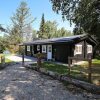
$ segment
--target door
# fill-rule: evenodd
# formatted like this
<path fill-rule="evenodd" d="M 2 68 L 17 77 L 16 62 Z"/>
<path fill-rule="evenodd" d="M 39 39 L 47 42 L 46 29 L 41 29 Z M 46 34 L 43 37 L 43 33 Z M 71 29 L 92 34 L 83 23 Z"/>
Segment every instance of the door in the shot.
<path fill-rule="evenodd" d="M 47 60 L 51 60 L 52 58 L 52 45 L 47 45 Z"/>

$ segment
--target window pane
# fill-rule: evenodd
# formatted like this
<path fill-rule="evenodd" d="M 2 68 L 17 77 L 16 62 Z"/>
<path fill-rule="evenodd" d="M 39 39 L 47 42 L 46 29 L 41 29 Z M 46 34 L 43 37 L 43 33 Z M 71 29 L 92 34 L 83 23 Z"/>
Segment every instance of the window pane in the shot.
<path fill-rule="evenodd" d="M 46 53 L 46 45 L 42 45 L 42 52 L 45 53 Z"/>
<path fill-rule="evenodd" d="M 30 46 L 27 46 L 27 51 L 30 51 Z"/>

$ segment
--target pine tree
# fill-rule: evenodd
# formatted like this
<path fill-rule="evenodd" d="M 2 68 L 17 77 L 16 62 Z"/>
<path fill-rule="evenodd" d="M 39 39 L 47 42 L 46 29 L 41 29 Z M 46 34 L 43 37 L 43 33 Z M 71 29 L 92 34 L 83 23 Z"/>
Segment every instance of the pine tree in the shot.
<path fill-rule="evenodd" d="M 18 37 L 18 41 L 15 41 L 19 43 L 23 42 L 23 38 L 25 33 L 26 26 L 27 27 L 32 24 L 34 20 L 33 19 L 30 13 L 30 9 L 28 7 L 26 2 L 22 1 L 20 4 L 20 5 L 17 9 L 15 15 L 14 13 L 13 17 L 11 17 L 12 22 L 13 26 L 12 31 L 11 29 L 11 34 L 9 34 L 14 38 L 15 37 Z M 12 35 L 13 33 L 14 35 L 14 37 Z M 14 40 L 16 39 L 12 39 Z"/>
<path fill-rule="evenodd" d="M 38 34 L 38 38 L 43 39 L 41 38 L 46 38 L 44 37 L 45 35 L 45 21 L 44 14 L 42 14 L 42 16 L 40 26 Z"/>

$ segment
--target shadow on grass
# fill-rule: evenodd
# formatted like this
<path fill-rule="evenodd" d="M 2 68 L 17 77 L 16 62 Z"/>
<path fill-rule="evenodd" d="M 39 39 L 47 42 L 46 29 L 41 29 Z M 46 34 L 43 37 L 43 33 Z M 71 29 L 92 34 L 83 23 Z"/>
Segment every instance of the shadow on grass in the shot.
<path fill-rule="evenodd" d="M 88 65 L 86 64 L 82 65 L 76 65 L 71 68 L 71 73 L 70 77 L 80 80 L 88 82 Z M 59 74 L 68 75 L 68 69 L 69 71 L 68 66 L 61 65 L 51 62 L 43 62 L 42 64 L 42 68 L 45 68 L 47 70 L 59 73 Z M 100 85 L 100 69 L 99 64 L 97 65 L 93 63 L 92 66 L 92 83 L 98 85 Z M 38 64 L 35 63 L 33 64 L 32 65 L 32 66 L 36 66 Z"/>

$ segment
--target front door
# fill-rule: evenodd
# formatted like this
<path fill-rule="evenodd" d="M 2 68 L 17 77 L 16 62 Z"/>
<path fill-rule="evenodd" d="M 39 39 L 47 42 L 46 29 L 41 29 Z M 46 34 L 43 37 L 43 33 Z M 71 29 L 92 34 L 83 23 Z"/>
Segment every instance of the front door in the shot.
<path fill-rule="evenodd" d="M 52 45 L 47 45 L 47 60 L 51 60 L 52 58 Z"/>

